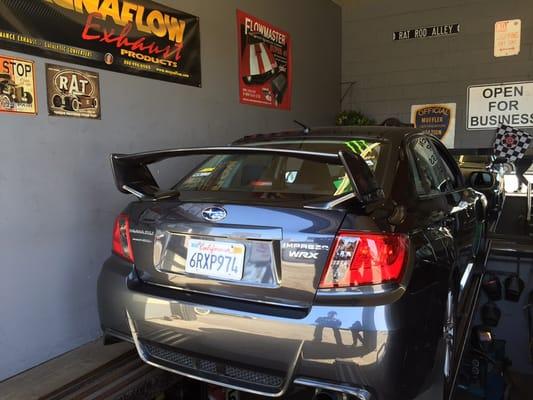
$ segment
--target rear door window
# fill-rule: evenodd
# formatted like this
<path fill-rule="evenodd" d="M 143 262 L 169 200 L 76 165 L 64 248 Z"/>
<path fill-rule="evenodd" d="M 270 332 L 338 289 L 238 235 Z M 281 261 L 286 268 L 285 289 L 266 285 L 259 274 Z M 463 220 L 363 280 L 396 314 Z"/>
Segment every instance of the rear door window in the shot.
<path fill-rule="evenodd" d="M 409 149 L 412 156 L 411 161 L 415 187 L 418 195 L 433 195 L 453 191 L 456 187 L 455 176 L 445 162 L 429 138 L 425 136 L 418 136 L 409 141 Z"/>
<path fill-rule="evenodd" d="M 457 189 L 463 186 L 462 174 L 457 163 L 453 157 L 448 151 L 442 142 L 433 137 L 432 141 L 444 165 L 445 172 L 448 177 L 449 182 L 453 188 L 451 189 Z"/>
<path fill-rule="evenodd" d="M 175 187 L 179 191 L 216 191 L 273 193 L 286 196 L 293 194 L 298 194 L 322 196 L 339 196 L 352 191 L 351 185 L 343 166 L 272 154 L 241 154 L 237 155 L 218 155 L 210 158 L 196 168 Z M 248 146 L 287 149 L 337 154 L 339 150 L 346 150 L 360 155 L 366 162 L 372 172 L 376 170 L 380 161 L 380 156 L 384 143 L 364 140 L 340 141 L 310 140 L 283 141 L 253 144 Z"/>

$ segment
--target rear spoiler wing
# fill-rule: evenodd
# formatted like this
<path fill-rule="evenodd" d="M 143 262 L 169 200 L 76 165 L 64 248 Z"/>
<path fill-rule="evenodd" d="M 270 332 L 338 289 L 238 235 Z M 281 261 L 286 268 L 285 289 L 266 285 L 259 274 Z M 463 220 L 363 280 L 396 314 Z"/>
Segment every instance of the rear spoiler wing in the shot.
<path fill-rule="evenodd" d="M 383 198 L 383 192 L 375 180 L 374 176 L 365 161 L 360 156 L 348 151 L 340 151 L 336 154 L 285 149 L 264 148 L 263 147 L 225 146 L 221 147 L 208 147 L 175 149 L 129 154 L 111 154 L 112 169 L 117 189 L 123 193 L 129 193 L 141 198 L 156 199 L 161 189 L 147 166 L 170 158 L 197 155 L 248 154 L 262 154 L 277 155 L 338 165 L 343 165 L 354 189 L 354 193 L 361 202 L 368 203 Z"/>

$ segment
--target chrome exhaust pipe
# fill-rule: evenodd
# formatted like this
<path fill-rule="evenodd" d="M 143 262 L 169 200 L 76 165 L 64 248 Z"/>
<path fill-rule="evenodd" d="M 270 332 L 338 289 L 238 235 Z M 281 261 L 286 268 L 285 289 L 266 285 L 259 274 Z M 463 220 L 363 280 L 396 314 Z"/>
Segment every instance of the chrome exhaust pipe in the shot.
<path fill-rule="evenodd" d="M 339 384 L 334 384 L 310 378 L 299 377 L 294 380 L 294 384 L 315 388 L 315 393 L 312 400 L 372 400 L 373 397 L 369 391 L 363 388 Z"/>
<path fill-rule="evenodd" d="M 313 398 L 313 400 L 345 400 L 347 399 L 344 394 L 338 392 L 328 391 L 320 389 L 316 389 Z"/>

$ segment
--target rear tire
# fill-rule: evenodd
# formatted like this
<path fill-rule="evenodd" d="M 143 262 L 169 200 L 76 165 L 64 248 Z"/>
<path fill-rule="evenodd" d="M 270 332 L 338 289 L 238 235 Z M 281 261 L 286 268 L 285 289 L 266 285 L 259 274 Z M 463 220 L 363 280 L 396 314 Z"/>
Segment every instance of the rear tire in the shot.
<path fill-rule="evenodd" d="M 455 302 L 455 297 L 453 292 L 450 288 L 447 295 L 443 327 L 443 333 L 437 347 L 434 366 L 432 370 L 429 387 L 415 398 L 417 400 L 450 400 L 453 393 L 452 387 L 455 371 L 456 351 Z"/>
<path fill-rule="evenodd" d="M 3 94 L 1 95 L 0 96 L 0 107 L 4 109 L 8 109 L 12 108 L 12 104 L 10 99 L 8 95 Z"/>
<path fill-rule="evenodd" d="M 445 317 L 445 321 L 443 327 L 444 355 L 442 366 L 443 388 L 443 399 L 447 400 L 451 398 L 453 390 L 453 385 L 455 378 L 455 374 L 457 367 L 457 332 L 456 309 L 456 297 L 453 290 L 449 289 L 447 295 Z"/>
<path fill-rule="evenodd" d="M 63 101 L 61 97 L 61 96 L 56 94 L 56 95 L 53 96 L 52 100 L 53 106 L 57 108 L 61 108 L 63 105 Z"/>
<path fill-rule="evenodd" d="M 71 101 L 71 107 L 73 111 L 78 112 L 80 107 L 80 105 L 79 101 L 75 98 L 74 97 Z"/>
<path fill-rule="evenodd" d="M 26 104 L 31 104 L 33 103 L 33 99 L 32 95 L 29 92 L 25 92 L 25 95 L 24 100 Z"/>

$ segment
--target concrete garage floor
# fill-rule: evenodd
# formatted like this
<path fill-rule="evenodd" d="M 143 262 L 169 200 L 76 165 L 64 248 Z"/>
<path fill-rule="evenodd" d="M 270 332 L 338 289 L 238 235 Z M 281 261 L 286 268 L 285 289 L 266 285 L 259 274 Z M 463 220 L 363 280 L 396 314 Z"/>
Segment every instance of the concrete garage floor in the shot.
<path fill-rule="evenodd" d="M 0 400 L 36 400 L 54 391 L 69 382 L 73 381 L 133 349 L 133 345 L 126 343 L 121 343 L 110 346 L 103 346 L 102 341 L 97 340 L 76 349 L 13 377 L 0 383 Z"/>
<path fill-rule="evenodd" d="M 175 400 L 180 392 L 185 391 L 185 399 L 207 398 L 206 387 L 191 380 L 185 386 L 181 377 L 144 364 L 138 357 L 133 346 L 128 343 L 121 343 L 103 347 L 102 340 L 90 343 L 0 383 L 0 400 L 91 400 L 96 399 L 105 400 Z M 286 400 L 310 400 L 313 395 L 313 389 L 297 387 L 282 399 Z M 240 393 L 239 400 L 264 400 L 264 397 Z M 428 391 L 422 398 L 433 399 L 432 391 Z"/>
<path fill-rule="evenodd" d="M 183 379 L 175 374 L 171 374 L 144 364 L 138 357 L 133 346 L 128 343 L 121 343 L 110 346 L 103 346 L 102 340 L 90 343 L 0 383 L 0 400 L 91 400 L 96 399 L 105 400 L 175 400 L 180 392 L 185 391 L 185 398 L 197 400 L 201 397 L 206 398 L 206 387 L 194 381 L 189 381 L 187 386 L 182 385 Z M 282 398 L 286 400 L 310 400 L 313 394 L 311 389 L 300 387 Z M 437 398 L 436 394 L 440 388 L 434 387 L 420 396 L 420 400 L 429 400 Z M 241 393 L 239 400 L 264 400 L 264 397 Z M 456 400 L 468 400 L 473 398 L 458 390 Z M 519 394 L 511 397 L 511 399 L 528 398 Z"/>
<path fill-rule="evenodd" d="M 177 399 L 178 394 L 185 390 L 185 398 L 197 400 L 204 390 L 194 381 L 190 381 L 184 390 L 181 377 L 147 365 L 140 360 L 132 344 L 125 342 L 103 347 L 102 340 L 97 340 L 24 372 L 0 383 L 0 400 L 105 400 L 172 400 Z M 296 400 L 311 399 L 312 391 L 301 387 L 295 392 L 283 398 L 287 400 Z M 265 398 L 242 393 L 239 400 L 257 400 Z"/>

